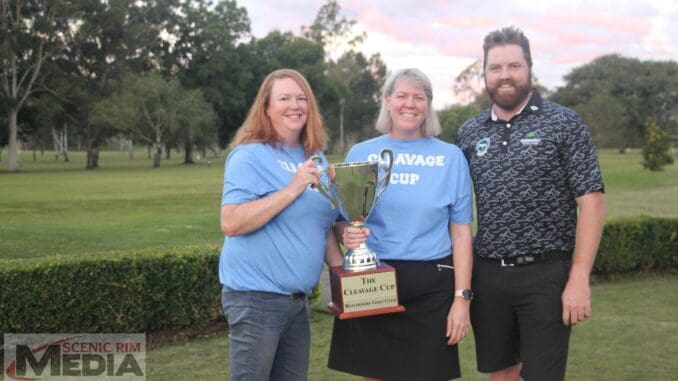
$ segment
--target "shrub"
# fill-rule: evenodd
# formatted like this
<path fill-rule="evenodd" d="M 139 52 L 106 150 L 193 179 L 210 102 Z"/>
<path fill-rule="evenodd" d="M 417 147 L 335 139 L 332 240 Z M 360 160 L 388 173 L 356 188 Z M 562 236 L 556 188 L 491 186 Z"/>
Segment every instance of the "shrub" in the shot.
<path fill-rule="evenodd" d="M 678 266 L 678 218 L 661 218 L 641 217 L 636 218 L 611 221 L 606 223 L 604 228 L 600 246 L 594 266 L 594 272 L 601 274 L 621 273 L 640 270 L 669 270 Z"/>
<path fill-rule="evenodd" d="M 662 167 L 668 164 L 672 164 L 674 161 L 670 151 L 670 141 L 667 135 L 659 126 L 656 121 L 651 121 L 646 125 L 645 132 L 645 139 L 642 151 L 643 155 L 643 164 L 644 168 L 654 171 L 662 170 Z"/>
<path fill-rule="evenodd" d="M 218 266 L 220 247 L 209 245 L 156 250 L 107 253 L 105 257 L 88 255 L 68 257 L 53 257 L 0 263 L 0 330 L 5 333 L 124 333 L 157 331 L 163 329 L 197 327 L 211 323 L 223 315 L 220 297 L 221 285 L 218 279 Z M 321 289 L 317 288 L 310 297 L 311 303 L 319 297 Z"/>
<path fill-rule="evenodd" d="M 164 328 L 197 326 L 214 320 L 220 313 L 219 301 L 220 287 L 217 277 L 219 247 L 209 246 L 153 251 L 145 251 L 107 254 L 105 258 L 88 256 L 60 258 L 44 258 L 0 265 L 0 326 L 3 332 L 51 332 L 139 332 L 156 330 Z"/>

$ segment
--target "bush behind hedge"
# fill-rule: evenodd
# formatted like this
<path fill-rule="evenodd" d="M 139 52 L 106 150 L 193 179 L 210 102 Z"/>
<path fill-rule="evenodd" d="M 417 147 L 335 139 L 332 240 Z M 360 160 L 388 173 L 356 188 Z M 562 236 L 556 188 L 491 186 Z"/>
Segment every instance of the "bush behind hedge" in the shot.
<path fill-rule="evenodd" d="M 3 333 L 98 333 L 147 332 L 167 329 L 193 327 L 209 324 L 222 315 L 220 300 L 220 285 L 217 272 L 220 247 L 211 245 L 178 248 L 109 253 L 95 256 L 55 257 L 0 263 L 0 327 Z M 605 226 L 600 247 L 594 267 L 594 272 L 600 274 L 622 273 L 640 270 L 660 270 L 675 269 L 678 264 L 678 219 L 644 217 L 607 222 Z M 316 288 L 310 300 L 319 298 L 320 289 Z"/>

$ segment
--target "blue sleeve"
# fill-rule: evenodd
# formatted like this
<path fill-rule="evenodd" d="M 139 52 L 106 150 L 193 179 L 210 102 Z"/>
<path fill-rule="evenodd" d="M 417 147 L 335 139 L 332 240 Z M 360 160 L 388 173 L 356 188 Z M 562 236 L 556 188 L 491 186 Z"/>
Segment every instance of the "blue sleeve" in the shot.
<path fill-rule="evenodd" d="M 271 192 L 265 188 L 264 183 L 260 177 L 259 167 L 257 167 L 254 153 L 246 149 L 241 149 L 238 147 L 231 152 L 226 161 L 222 199 L 222 205 L 229 204 L 239 204 L 261 198 Z"/>
<path fill-rule="evenodd" d="M 457 224 L 467 224 L 473 222 L 472 192 L 471 181 L 468 164 L 461 150 L 455 149 L 453 157 L 454 163 L 452 166 L 452 180 L 455 185 L 451 188 L 455 190 L 454 201 L 450 208 L 450 222 Z"/>

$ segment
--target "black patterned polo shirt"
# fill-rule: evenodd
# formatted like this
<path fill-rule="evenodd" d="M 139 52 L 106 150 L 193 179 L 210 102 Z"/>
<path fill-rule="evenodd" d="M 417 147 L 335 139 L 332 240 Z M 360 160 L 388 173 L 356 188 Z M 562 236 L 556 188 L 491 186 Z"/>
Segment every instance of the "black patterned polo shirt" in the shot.
<path fill-rule="evenodd" d="M 486 110 L 463 124 L 459 131 L 456 144 L 462 149 L 469 163 L 475 191 L 478 217 L 478 231 L 474 240 L 474 251 L 478 256 L 488 258 L 507 258 L 528 254 L 539 254 L 557 251 L 570 251 L 574 249 L 577 212 L 576 197 L 592 192 L 605 190 L 595 148 L 585 123 L 573 110 L 544 99 L 533 89 L 531 98 L 522 111 L 509 121 L 493 120 L 490 109 Z"/>

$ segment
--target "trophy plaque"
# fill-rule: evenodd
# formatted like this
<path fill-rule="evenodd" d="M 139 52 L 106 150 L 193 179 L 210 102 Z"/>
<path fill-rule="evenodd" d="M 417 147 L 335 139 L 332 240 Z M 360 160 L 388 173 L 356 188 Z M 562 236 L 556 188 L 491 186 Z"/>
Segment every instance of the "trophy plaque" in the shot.
<path fill-rule="evenodd" d="M 380 262 L 376 253 L 363 242 L 358 248 L 350 250 L 345 254 L 342 266 L 333 266 L 329 270 L 332 300 L 328 307 L 340 319 L 344 319 L 405 311 L 404 307 L 400 305 L 398 299 L 395 268 Z M 321 168 L 322 162 L 318 157 L 311 158 L 319 168 L 321 181 L 318 187 L 319 193 L 329 201 L 333 208 L 338 208 L 344 219 L 354 227 L 363 227 L 373 208 L 388 185 L 393 161 L 393 152 L 385 148 L 380 154 L 381 161 L 375 162 L 357 162 L 332 164 L 326 168 Z"/>

